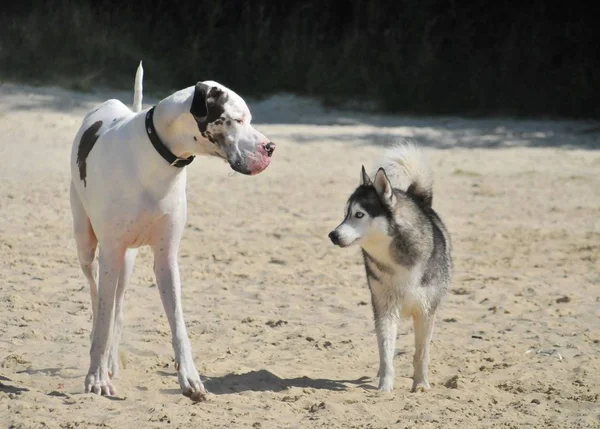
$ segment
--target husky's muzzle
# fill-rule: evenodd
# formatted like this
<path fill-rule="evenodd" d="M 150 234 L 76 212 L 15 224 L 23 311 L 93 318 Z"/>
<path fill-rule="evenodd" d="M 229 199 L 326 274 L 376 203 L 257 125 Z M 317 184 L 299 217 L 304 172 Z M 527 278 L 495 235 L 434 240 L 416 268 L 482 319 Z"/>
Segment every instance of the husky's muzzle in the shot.
<path fill-rule="evenodd" d="M 362 235 L 356 231 L 356 230 L 344 222 L 330 232 L 328 236 L 333 244 L 343 248 L 350 246 L 358 242 Z"/>
<path fill-rule="evenodd" d="M 344 246 L 341 246 L 339 233 L 335 230 L 329 233 L 329 235 L 328 235 L 333 244 L 338 246 L 342 247 Z"/>

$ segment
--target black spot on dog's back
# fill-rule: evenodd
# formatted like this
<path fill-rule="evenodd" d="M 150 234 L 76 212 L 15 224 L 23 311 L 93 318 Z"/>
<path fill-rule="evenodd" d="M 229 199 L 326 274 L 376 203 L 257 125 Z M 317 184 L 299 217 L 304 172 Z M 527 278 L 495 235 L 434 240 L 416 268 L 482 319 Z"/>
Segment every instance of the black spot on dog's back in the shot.
<path fill-rule="evenodd" d="M 78 149 L 77 158 L 77 162 L 79 170 L 80 175 L 80 179 L 84 182 L 84 186 L 86 186 L 87 167 L 86 162 L 87 158 L 98 138 L 98 134 L 97 134 L 103 123 L 102 121 L 97 121 L 88 128 L 82 135 Z"/>

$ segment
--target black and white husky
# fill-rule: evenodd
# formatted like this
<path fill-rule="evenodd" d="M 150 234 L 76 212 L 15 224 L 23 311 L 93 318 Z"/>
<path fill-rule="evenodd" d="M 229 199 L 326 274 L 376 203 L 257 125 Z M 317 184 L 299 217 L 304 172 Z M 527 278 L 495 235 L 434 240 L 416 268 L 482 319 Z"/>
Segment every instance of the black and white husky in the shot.
<path fill-rule="evenodd" d="M 370 289 L 379 349 L 380 363 L 378 374 L 380 391 L 388 392 L 393 389 L 395 370 L 393 364 L 398 321 L 400 317 L 413 319 L 415 336 L 414 370 L 412 391 L 429 389 L 428 376 L 429 345 L 433 334 L 435 313 L 451 282 L 452 266 L 450 237 L 443 223 L 432 207 L 432 174 L 422 151 L 413 144 L 402 144 L 386 149 L 377 165 L 374 176 L 370 177 L 362 166 L 361 183 L 347 201 L 345 219 L 329 236 L 332 242 L 343 248 L 357 243 L 362 249 L 367 280 Z"/>

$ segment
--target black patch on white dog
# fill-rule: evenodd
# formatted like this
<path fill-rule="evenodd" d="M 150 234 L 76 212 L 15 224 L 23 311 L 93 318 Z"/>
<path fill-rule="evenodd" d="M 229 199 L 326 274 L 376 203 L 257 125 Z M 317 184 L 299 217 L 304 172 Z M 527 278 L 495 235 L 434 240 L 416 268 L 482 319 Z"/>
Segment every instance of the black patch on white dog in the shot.
<path fill-rule="evenodd" d="M 208 131 L 206 131 L 204 135 L 205 139 L 206 138 L 212 143 L 216 145 L 217 144 L 217 140 L 213 137 L 212 133 Z"/>
<path fill-rule="evenodd" d="M 84 182 L 84 188 L 88 184 L 86 183 L 87 169 L 86 161 L 88 156 L 97 140 L 100 135 L 97 134 L 103 123 L 102 121 L 97 121 L 89 127 L 82 135 L 78 149 L 77 158 L 77 163 L 79 170 L 80 175 L 80 179 Z"/>
<path fill-rule="evenodd" d="M 195 118 L 202 136 L 207 137 L 206 132 L 208 125 L 212 123 L 217 123 L 222 124 L 221 116 L 225 110 L 224 106 L 228 100 L 228 94 L 222 90 L 215 86 L 211 87 L 199 81 L 195 86 L 195 90 L 190 110 L 190 112 Z"/>

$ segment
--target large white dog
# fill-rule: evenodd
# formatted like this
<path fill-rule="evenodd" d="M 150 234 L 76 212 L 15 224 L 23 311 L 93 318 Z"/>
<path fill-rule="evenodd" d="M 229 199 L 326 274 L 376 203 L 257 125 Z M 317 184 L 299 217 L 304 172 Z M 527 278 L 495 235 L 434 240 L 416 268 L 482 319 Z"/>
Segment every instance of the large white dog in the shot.
<path fill-rule="evenodd" d="M 146 245 L 151 246 L 154 256 L 154 270 L 164 309 L 170 325 L 178 378 L 183 394 L 198 400 L 204 398 L 206 392 L 196 369 L 182 311 L 180 276 L 177 257 L 179 244 L 186 221 L 186 167 L 199 153 L 225 159 L 235 171 L 250 175 L 259 173 L 268 167 L 275 145 L 251 126 L 251 113 L 242 98 L 231 90 L 213 81 L 201 82 L 170 95 L 142 113 L 142 66 L 140 62 L 135 79 L 133 111 L 118 100 L 108 100 L 87 114 L 73 142 L 71 158 L 71 184 L 70 197 L 76 243 L 81 267 L 90 284 L 93 318 L 89 371 L 85 380 L 85 391 L 113 396 L 115 390 L 111 382 L 120 369 L 118 349 L 122 328 L 123 296 L 134 265 L 137 248 Z"/>

